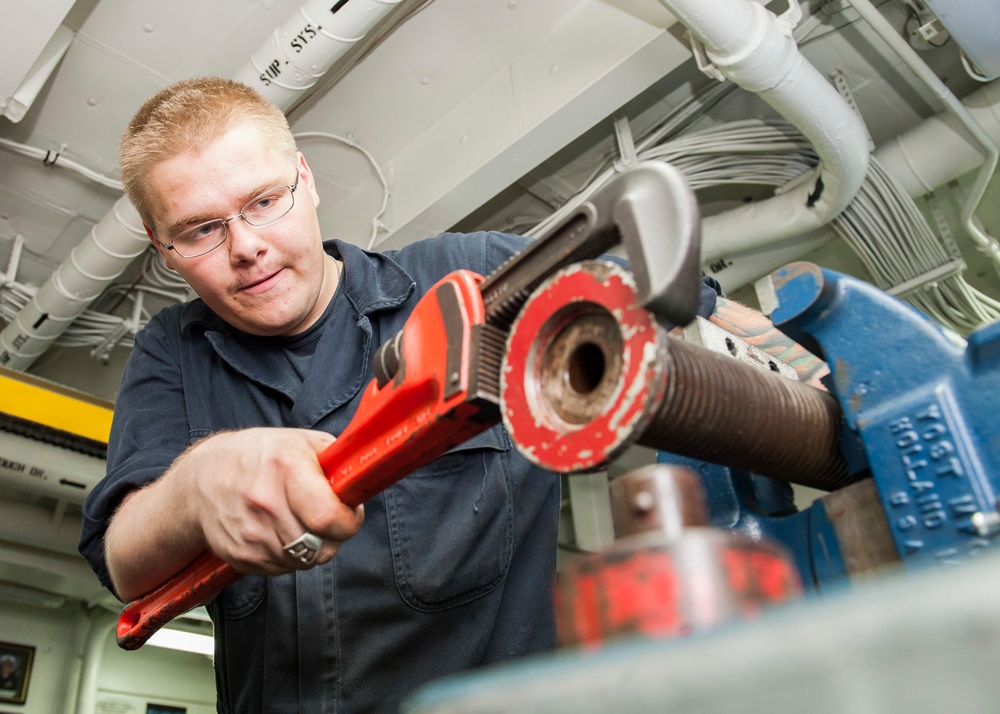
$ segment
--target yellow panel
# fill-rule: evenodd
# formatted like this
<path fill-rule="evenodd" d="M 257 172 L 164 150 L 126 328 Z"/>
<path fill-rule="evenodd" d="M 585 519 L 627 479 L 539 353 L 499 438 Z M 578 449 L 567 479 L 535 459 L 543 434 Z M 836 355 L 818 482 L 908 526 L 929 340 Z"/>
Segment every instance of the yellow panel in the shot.
<path fill-rule="evenodd" d="M 0 368 L 0 410 L 12 416 L 103 443 L 108 441 L 113 411 L 112 403 L 22 373 Z"/>

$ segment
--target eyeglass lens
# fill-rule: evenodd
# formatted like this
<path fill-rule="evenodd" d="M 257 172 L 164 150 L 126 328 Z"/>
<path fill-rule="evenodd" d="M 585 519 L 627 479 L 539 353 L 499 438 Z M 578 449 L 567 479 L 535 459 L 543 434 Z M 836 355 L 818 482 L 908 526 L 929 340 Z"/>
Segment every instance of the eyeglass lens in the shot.
<path fill-rule="evenodd" d="M 227 219 L 217 219 L 197 225 L 180 233 L 172 239 L 171 244 L 174 250 L 182 257 L 196 257 L 209 252 L 226 241 L 229 221 L 242 217 L 249 225 L 260 227 L 276 221 L 288 213 L 294 205 L 294 196 L 292 188 L 288 186 L 278 186 L 267 191 L 250 200 L 237 216 Z"/>

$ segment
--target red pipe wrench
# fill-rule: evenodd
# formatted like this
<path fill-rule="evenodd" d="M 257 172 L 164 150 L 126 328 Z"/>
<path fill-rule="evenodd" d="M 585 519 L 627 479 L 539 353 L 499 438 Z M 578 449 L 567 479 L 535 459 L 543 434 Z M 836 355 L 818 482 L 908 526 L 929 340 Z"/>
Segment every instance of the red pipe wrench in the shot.
<path fill-rule="evenodd" d="M 444 277 L 419 301 L 398 336 L 379 351 L 379 375 L 368 385 L 351 422 L 337 440 L 318 455 L 320 464 L 339 500 L 351 506 L 357 506 L 406 475 L 499 421 L 498 386 L 484 388 L 479 377 L 482 349 L 495 352 L 497 362 L 492 371 L 498 374 L 503 338 L 489 341 L 478 274 L 459 270 Z M 206 552 L 166 583 L 124 608 L 117 624 L 117 641 L 125 649 L 136 649 L 167 621 L 207 601 L 242 575 L 212 552 Z M 396 358 L 395 373 L 389 374 L 384 363 Z"/>
<path fill-rule="evenodd" d="M 700 237 L 697 204 L 684 176 L 665 163 L 639 164 L 614 179 L 543 235 L 485 279 L 469 271 L 458 270 L 442 278 L 418 303 L 398 334 L 379 348 L 374 363 L 375 378 L 367 386 L 352 421 L 332 445 L 319 454 L 319 462 L 334 491 L 346 505 L 357 506 L 411 472 L 500 421 L 499 398 L 500 371 L 508 328 L 533 290 L 550 275 L 573 262 L 595 258 L 620 242 L 625 244 L 643 304 L 676 324 L 685 324 L 695 317 L 698 305 L 698 261 Z M 242 575 L 214 554 L 207 551 L 162 585 L 125 607 L 117 625 L 117 642 L 123 649 L 136 649 L 169 620 L 207 602 Z"/>

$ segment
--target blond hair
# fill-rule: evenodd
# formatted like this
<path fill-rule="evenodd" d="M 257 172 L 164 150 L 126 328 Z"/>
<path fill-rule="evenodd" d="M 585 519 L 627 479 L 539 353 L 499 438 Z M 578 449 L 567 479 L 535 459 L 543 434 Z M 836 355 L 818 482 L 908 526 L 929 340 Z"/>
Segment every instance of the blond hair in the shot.
<path fill-rule="evenodd" d="M 151 168 L 161 162 L 186 152 L 194 152 L 218 139 L 231 129 L 247 121 L 254 122 L 276 149 L 289 155 L 290 160 L 295 161 L 297 148 L 286 118 L 280 109 L 249 87 L 233 80 L 209 77 L 184 80 L 162 89 L 147 100 L 131 120 L 120 142 L 120 164 L 125 192 L 144 221 L 151 224 L 148 194 L 148 178 Z"/>

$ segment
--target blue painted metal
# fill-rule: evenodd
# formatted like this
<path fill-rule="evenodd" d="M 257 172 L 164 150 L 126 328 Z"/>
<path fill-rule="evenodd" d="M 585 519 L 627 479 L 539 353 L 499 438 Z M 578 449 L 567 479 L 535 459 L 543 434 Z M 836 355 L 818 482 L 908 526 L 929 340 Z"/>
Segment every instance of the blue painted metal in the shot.
<path fill-rule="evenodd" d="M 793 263 L 771 274 L 777 305 L 770 318 L 778 328 L 826 360 L 832 371 L 829 387 L 843 408 L 846 436 L 862 446 L 899 552 L 908 567 L 956 563 L 982 551 L 994 542 L 974 523 L 985 514 L 995 516 L 1000 475 L 1000 421 L 995 416 L 1000 398 L 1000 322 L 989 325 L 969 336 L 967 343 L 945 332 L 919 312 L 862 281 L 805 263 Z"/>
<path fill-rule="evenodd" d="M 783 545 L 791 556 L 799 572 L 806 593 L 828 592 L 846 584 L 847 571 L 833 527 L 822 504 L 818 502 L 803 511 L 796 511 L 789 484 L 723 466 L 659 451 L 657 462 L 686 466 L 698 474 L 704 488 L 710 525 L 745 533 L 755 538 L 765 538 Z"/>

